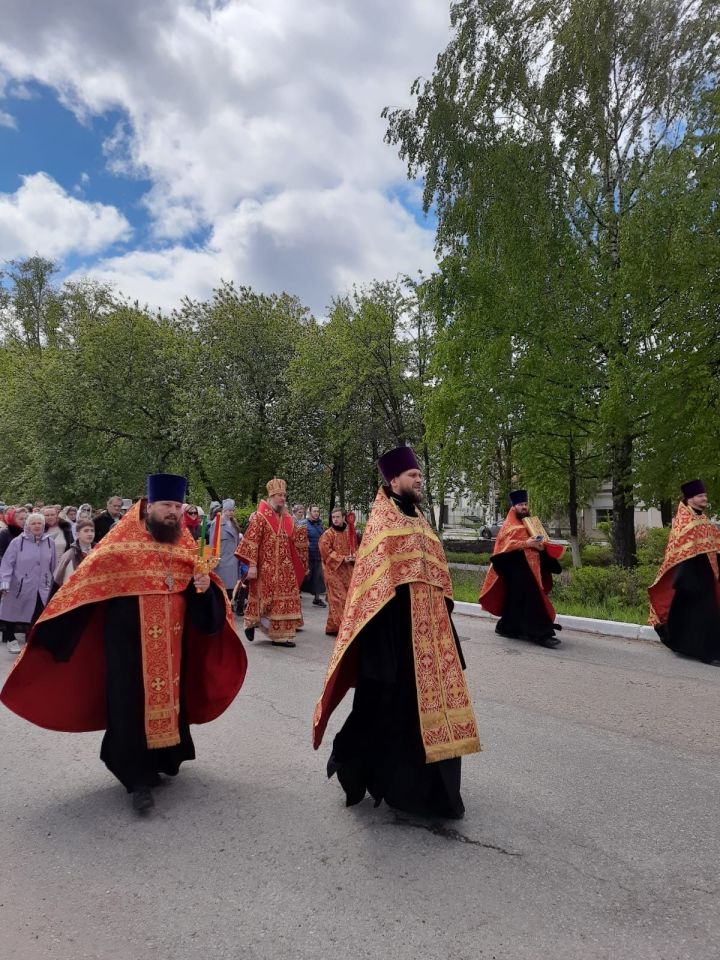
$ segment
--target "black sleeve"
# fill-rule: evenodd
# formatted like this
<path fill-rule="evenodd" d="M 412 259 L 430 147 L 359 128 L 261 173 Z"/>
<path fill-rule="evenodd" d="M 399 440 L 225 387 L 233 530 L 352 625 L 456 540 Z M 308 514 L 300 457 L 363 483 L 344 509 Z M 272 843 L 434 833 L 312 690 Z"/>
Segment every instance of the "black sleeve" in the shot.
<path fill-rule="evenodd" d="M 541 572 L 544 573 L 556 575 L 562 573 L 562 568 L 558 560 L 549 556 L 546 551 L 540 551 Z"/>
<path fill-rule="evenodd" d="M 185 591 L 188 612 L 193 625 L 201 634 L 214 634 L 220 630 L 225 619 L 225 597 L 223 591 L 213 582 L 208 590 L 204 593 L 197 593 L 192 579 Z"/>

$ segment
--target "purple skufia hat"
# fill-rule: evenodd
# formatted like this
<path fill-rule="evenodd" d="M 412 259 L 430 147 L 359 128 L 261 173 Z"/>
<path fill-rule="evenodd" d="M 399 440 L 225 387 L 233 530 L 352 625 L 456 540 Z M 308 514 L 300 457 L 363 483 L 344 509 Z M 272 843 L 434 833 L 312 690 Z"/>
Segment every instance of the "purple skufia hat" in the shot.
<path fill-rule="evenodd" d="M 689 481 L 681 485 L 681 489 L 683 496 L 687 499 L 691 498 L 700 494 L 706 493 L 706 490 L 703 481 L 699 479 L 694 479 L 696 480 Z"/>
<path fill-rule="evenodd" d="M 528 503 L 528 495 L 527 490 L 519 489 L 514 491 L 510 492 L 509 497 L 510 502 L 512 506 L 514 506 L 520 503 Z"/>
<path fill-rule="evenodd" d="M 400 446 L 389 451 L 379 458 L 377 465 L 381 473 L 386 484 L 407 470 L 420 469 L 417 459 L 411 447 L 407 446 Z"/>
<path fill-rule="evenodd" d="M 147 502 L 163 501 L 184 502 L 187 490 L 187 479 L 183 476 L 161 473 L 148 476 L 147 481 Z"/>

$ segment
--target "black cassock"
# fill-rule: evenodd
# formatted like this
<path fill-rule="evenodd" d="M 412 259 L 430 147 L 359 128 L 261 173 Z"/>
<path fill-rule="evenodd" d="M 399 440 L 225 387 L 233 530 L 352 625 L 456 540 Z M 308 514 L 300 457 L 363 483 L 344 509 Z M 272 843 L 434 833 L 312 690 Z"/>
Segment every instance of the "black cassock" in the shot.
<path fill-rule="evenodd" d="M 408 585 L 401 585 L 393 598 L 370 620 L 353 641 L 358 647 L 358 668 L 352 711 L 334 740 L 328 771 L 329 777 L 336 771 L 347 798 L 347 806 L 358 804 L 369 791 L 377 806 L 384 800 L 391 807 L 410 813 L 451 818 L 463 817 L 464 807 L 460 793 L 461 757 L 426 764 L 420 728 L 411 628 L 410 590 Z M 454 625 L 453 630 L 463 670 L 465 665 Z"/>
<path fill-rule="evenodd" d="M 135 596 L 115 598 L 107 601 L 103 636 L 106 664 L 107 724 L 100 755 L 108 768 L 129 792 L 158 784 L 158 774 L 176 775 L 181 762 L 195 758 L 194 746 L 185 714 L 183 688 L 184 648 L 181 652 L 181 688 L 179 725 L 180 743 L 175 746 L 153 749 L 147 747 L 144 711 L 145 705 L 140 628 L 139 599 Z M 221 629 L 225 615 L 224 597 L 215 583 L 203 594 L 197 594 L 192 580 L 184 592 L 187 603 L 186 612 L 198 632 L 211 635 Z M 57 660 L 69 660 L 85 621 L 94 608 L 90 605 L 78 608 L 55 625 L 52 620 L 46 624 L 40 642 L 49 649 Z"/>
<path fill-rule="evenodd" d="M 674 593 L 669 612 L 667 623 L 656 628 L 662 642 L 674 652 L 709 663 L 720 658 L 720 609 L 717 598 L 715 577 L 708 556 L 703 554 L 684 561 L 677 565 L 673 578 Z"/>
<path fill-rule="evenodd" d="M 497 573 L 502 579 L 505 589 L 505 597 L 502 615 L 496 626 L 496 632 L 507 637 L 537 642 L 553 637 L 555 627 L 549 615 L 538 584 L 522 549 L 492 555 L 491 562 Z M 557 560 L 548 556 L 544 550 L 539 554 L 542 575 L 560 573 L 562 568 Z"/>

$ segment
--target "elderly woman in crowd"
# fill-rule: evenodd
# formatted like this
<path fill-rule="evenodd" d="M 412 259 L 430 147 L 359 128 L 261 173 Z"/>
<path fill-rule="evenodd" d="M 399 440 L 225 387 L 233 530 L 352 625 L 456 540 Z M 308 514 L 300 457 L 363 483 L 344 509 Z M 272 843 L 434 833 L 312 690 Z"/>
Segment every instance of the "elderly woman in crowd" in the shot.
<path fill-rule="evenodd" d="M 56 564 L 55 544 L 45 531 L 45 517 L 39 513 L 30 513 L 26 519 L 23 532 L 10 543 L 0 563 L 0 619 L 15 625 L 15 630 L 27 634 L 29 626 L 38 618 L 48 600 L 53 581 L 53 574 Z M 8 651 L 18 654 L 22 648 L 17 636 L 8 645 Z"/>
<path fill-rule="evenodd" d="M 76 519 L 76 523 L 82 520 L 93 520 L 94 512 L 92 505 L 88 503 L 83 503 L 78 507 Z"/>
<path fill-rule="evenodd" d="M 95 528 L 92 520 L 83 519 L 78 521 L 76 525 L 76 538 L 73 544 L 60 558 L 53 574 L 54 582 L 58 587 L 63 585 L 70 578 L 84 558 L 90 553 L 95 536 Z"/>
<path fill-rule="evenodd" d="M 28 511 L 24 506 L 6 508 L 4 519 L 5 526 L 0 532 L 0 561 L 4 555 L 11 541 L 22 534 Z M 2 631 L 2 643 L 11 643 L 14 638 L 13 624 L 0 620 L 0 627 Z"/>

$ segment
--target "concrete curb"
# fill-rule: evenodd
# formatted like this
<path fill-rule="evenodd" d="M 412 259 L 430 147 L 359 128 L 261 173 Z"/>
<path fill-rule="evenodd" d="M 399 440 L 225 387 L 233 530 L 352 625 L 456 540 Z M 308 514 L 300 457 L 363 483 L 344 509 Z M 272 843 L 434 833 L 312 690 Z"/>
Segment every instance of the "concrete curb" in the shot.
<path fill-rule="evenodd" d="M 560 625 L 570 630 L 637 640 L 660 642 L 658 635 L 652 627 L 645 625 L 565 615 L 558 615 L 556 619 Z M 497 619 L 491 614 L 481 608 L 479 604 L 459 601 L 454 604 L 454 613 L 484 619 L 493 620 Z"/>

